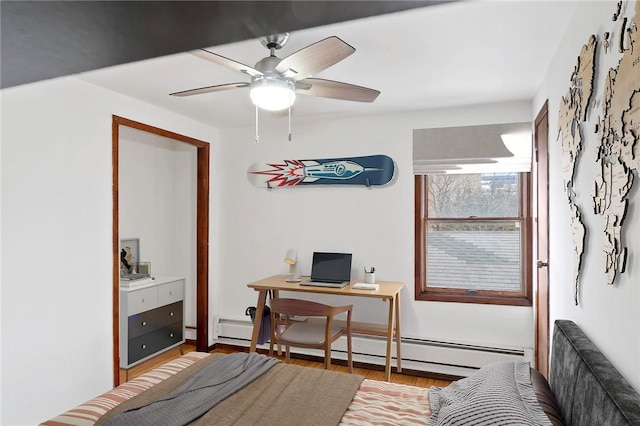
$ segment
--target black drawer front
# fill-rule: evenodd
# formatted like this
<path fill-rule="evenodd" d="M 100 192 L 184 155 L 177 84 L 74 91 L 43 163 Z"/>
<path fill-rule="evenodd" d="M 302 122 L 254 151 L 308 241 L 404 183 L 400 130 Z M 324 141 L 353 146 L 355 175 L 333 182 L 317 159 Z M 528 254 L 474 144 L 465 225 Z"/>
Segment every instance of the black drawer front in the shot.
<path fill-rule="evenodd" d="M 183 340 L 183 323 L 180 321 L 152 332 L 128 341 L 128 362 L 129 364 L 151 355 L 160 350 L 180 342 Z"/>
<path fill-rule="evenodd" d="M 182 321 L 183 315 L 183 302 L 181 301 L 128 317 L 128 338 L 132 339 L 143 335 L 178 321 Z"/>

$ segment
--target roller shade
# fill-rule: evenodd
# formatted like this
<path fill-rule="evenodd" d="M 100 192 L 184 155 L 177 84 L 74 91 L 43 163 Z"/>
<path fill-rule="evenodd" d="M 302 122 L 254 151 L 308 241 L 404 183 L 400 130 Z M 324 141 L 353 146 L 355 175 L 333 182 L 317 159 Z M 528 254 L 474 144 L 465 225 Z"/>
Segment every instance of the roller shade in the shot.
<path fill-rule="evenodd" d="M 517 123 L 425 129 L 413 129 L 413 162 L 414 174 L 453 173 L 491 173 L 514 172 L 531 172 L 532 144 L 531 122 L 527 122 Z"/>

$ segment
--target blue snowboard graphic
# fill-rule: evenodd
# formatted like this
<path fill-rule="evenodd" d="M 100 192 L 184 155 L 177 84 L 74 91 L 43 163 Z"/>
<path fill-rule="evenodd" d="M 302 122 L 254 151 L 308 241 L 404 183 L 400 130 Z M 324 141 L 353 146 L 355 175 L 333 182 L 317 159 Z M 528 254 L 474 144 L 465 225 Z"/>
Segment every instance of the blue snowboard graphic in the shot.
<path fill-rule="evenodd" d="M 247 174 L 252 184 L 261 187 L 282 187 L 316 185 L 350 185 L 377 186 L 386 184 L 392 180 L 395 172 L 395 165 L 392 159 L 385 155 L 374 155 L 370 156 L 307 160 L 289 160 L 261 163 L 255 163 L 249 167 Z"/>

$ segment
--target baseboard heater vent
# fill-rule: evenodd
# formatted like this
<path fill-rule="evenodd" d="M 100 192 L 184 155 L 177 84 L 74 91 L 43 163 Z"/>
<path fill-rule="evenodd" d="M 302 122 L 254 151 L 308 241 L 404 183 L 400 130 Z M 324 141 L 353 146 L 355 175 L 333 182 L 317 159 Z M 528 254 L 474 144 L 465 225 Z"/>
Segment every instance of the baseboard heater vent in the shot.
<path fill-rule="evenodd" d="M 444 374 L 456 376 L 466 376 L 484 365 L 495 362 L 514 361 L 520 361 L 533 362 L 533 350 L 529 348 L 506 348 L 430 340 L 406 337 L 402 339 L 401 354 L 403 368 Z M 353 335 L 353 352 L 354 360 L 365 363 L 380 365 L 385 365 L 386 338 L 375 336 Z M 250 346 L 252 325 L 250 321 L 234 319 L 221 319 L 215 328 L 218 332 L 216 342 L 240 346 Z M 346 359 L 346 339 L 339 339 L 334 345 L 333 357 L 340 359 Z M 292 348 L 293 352 L 309 355 L 322 356 L 322 352 L 318 350 L 307 350 L 299 348 Z M 394 358 L 392 365 L 396 366 L 396 346 L 394 342 L 392 349 L 392 354 Z M 258 345 L 264 349 L 268 349 L 269 344 Z"/>
<path fill-rule="evenodd" d="M 525 353 L 524 349 L 515 349 L 501 348 L 482 346 L 457 343 L 412 338 L 402 338 L 402 343 L 405 343 L 443 348 L 460 349 L 473 351 L 477 351 L 525 357 Z"/>

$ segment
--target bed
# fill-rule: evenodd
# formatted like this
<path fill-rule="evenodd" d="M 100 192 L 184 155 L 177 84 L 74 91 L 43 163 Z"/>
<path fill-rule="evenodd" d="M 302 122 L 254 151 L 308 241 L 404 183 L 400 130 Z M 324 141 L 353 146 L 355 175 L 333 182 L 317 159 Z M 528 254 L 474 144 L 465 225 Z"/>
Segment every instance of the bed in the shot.
<path fill-rule="evenodd" d="M 49 426 L 172 424 L 215 425 L 237 424 L 320 425 L 329 424 L 386 425 L 492 424 L 575 425 L 640 425 L 640 396 L 615 369 L 579 328 L 571 321 L 557 320 L 554 328 L 549 382 L 524 363 L 499 363 L 484 367 L 469 377 L 455 382 L 444 388 L 423 388 L 364 379 L 360 376 L 279 363 L 263 355 L 251 354 L 223 355 L 191 352 L 41 424 Z M 236 376 L 244 378 L 236 383 Z"/>

